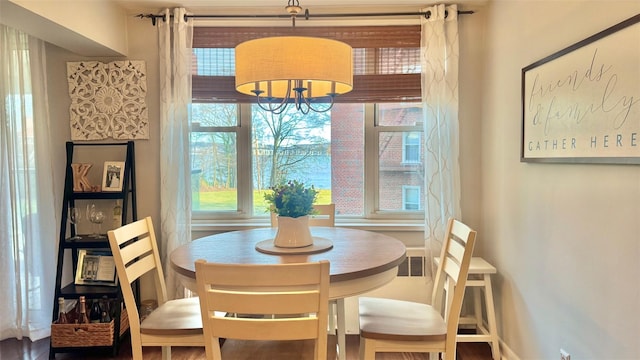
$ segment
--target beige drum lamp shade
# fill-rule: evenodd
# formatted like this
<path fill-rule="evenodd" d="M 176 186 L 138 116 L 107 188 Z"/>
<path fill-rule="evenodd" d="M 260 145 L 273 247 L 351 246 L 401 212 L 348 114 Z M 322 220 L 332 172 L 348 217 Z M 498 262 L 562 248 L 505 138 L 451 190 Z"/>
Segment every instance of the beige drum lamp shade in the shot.
<path fill-rule="evenodd" d="M 352 91 L 353 85 L 353 66 L 352 47 L 342 42 L 328 39 L 311 37 L 285 36 L 256 39 L 238 44 L 235 50 L 236 72 L 236 90 L 241 93 L 258 97 L 258 101 L 272 102 L 277 101 L 290 102 L 318 102 L 333 103 L 333 97 Z"/>

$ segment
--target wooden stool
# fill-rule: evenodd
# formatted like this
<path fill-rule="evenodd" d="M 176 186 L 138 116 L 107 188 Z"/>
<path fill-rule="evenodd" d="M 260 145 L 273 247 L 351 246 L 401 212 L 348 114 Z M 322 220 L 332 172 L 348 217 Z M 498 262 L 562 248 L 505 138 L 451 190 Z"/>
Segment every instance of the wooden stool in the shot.
<path fill-rule="evenodd" d="M 496 268 L 480 257 L 472 257 L 470 265 L 468 279 L 466 283 L 466 287 L 473 287 L 473 292 L 474 312 L 473 316 L 460 317 L 459 325 L 475 325 L 478 334 L 457 334 L 457 342 L 488 342 L 492 350 L 492 358 L 495 360 L 501 359 L 495 314 L 491 280 L 491 274 L 497 273 Z M 482 287 L 484 290 L 484 300 L 486 309 L 487 323 L 488 328 L 484 326 L 483 318 L 481 292 Z M 439 258 L 435 258 L 435 263 L 439 264 Z"/>

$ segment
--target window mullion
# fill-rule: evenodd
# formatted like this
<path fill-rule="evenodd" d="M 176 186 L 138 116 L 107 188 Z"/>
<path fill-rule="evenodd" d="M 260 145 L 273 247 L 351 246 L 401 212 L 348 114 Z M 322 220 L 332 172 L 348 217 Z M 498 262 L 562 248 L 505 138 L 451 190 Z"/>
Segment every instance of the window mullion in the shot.
<path fill-rule="evenodd" d="M 238 128 L 237 155 L 238 153 L 238 178 L 237 183 L 238 209 L 242 217 L 249 217 L 252 215 L 253 201 L 253 195 L 251 149 L 250 145 L 251 143 L 251 104 L 240 104 L 238 110 L 240 126 Z"/>
<path fill-rule="evenodd" d="M 364 217 L 368 218 L 375 214 L 379 207 L 378 192 L 378 174 L 379 162 L 378 133 L 379 131 L 377 126 L 375 126 L 375 104 L 364 104 L 364 111 L 365 136 L 364 153 L 365 155 L 364 166 L 365 175 L 364 180 Z"/>

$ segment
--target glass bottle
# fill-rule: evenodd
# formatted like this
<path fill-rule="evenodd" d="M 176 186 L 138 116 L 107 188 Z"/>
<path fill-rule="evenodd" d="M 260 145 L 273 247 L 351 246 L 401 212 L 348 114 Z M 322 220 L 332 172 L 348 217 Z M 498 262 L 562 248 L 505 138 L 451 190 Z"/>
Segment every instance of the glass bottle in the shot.
<path fill-rule="evenodd" d="M 119 306 L 118 302 L 114 299 L 113 299 L 109 301 L 109 313 L 111 318 L 114 319 L 116 318 L 116 314 L 117 306 Z"/>
<path fill-rule="evenodd" d="M 107 296 L 103 296 L 101 302 L 100 301 L 100 306 L 102 313 L 102 314 L 100 322 L 105 323 L 107 323 L 111 321 L 111 312 L 109 304 L 109 301 Z"/>
<path fill-rule="evenodd" d="M 101 319 L 102 312 L 100 306 L 100 304 L 98 300 L 94 300 L 92 303 L 91 308 L 89 315 L 89 319 L 91 323 L 99 323 Z"/>
<path fill-rule="evenodd" d="M 89 319 L 86 312 L 86 301 L 85 296 L 80 296 L 79 301 L 79 310 L 80 312 L 78 316 L 78 322 L 79 324 L 83 324 L 90 323 Z"/>
<path fill-rule="evenodd" d="M 59 313 L 58 318 L 56 321 L 57 324 L 66 324 L 69 322 L 65 311 L 65 300 L 63 297 L 59 297 L 58 300 Z"/>
<path fill-rule="evenodd" d="M 122 209 L 121 200 L 116 200 L 116 203 L 113 209 L 112 226 L 113 229 L 116 229 L 122 226 Z"/>
<path fill-rule="evenodd" d="M 67 315 L 67 319 L 69 323 L 78 323 L 79 311 L 79 301 L 77 298 L 74 302 L 73 308 L 68 311 L 66 315 Z"/>

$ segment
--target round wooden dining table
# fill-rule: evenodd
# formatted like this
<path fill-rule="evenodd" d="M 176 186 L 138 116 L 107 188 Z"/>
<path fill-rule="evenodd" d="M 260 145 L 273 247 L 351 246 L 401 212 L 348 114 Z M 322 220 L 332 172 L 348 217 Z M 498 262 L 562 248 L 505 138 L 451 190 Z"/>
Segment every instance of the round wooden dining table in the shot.
<path fill-rule="evenodd" d="M 337 338 L 339 359 L 345 359 L 345 332 L 345 317 L 344 298 L 361 294 L 375 289 L 396 278 L 398 265 L 405 260 L 406 247 L 401 241 L 389 236 L 369 231 L 337 227 L 311 227 L 312 237 L 325 243 L 329 241 L 332 246 L 327 249 L 304 253 L 305 249 L 283 249 L 283 253 L 276 254 L 259 250 L 256 245 L 275 238 L 277 228 L 266 227 L 247 230 L 226 232 L 200 238 L 176 248 L 170 255 L 171 267 L 178 274 L 186 287 L 195 291 L 195 261 L 201 258 L 209 262 L 232 264 L 276 264 L 310 262 L 325 260 L 330 261 L 330 283 L 329 298 L 337 301 Z"/>

